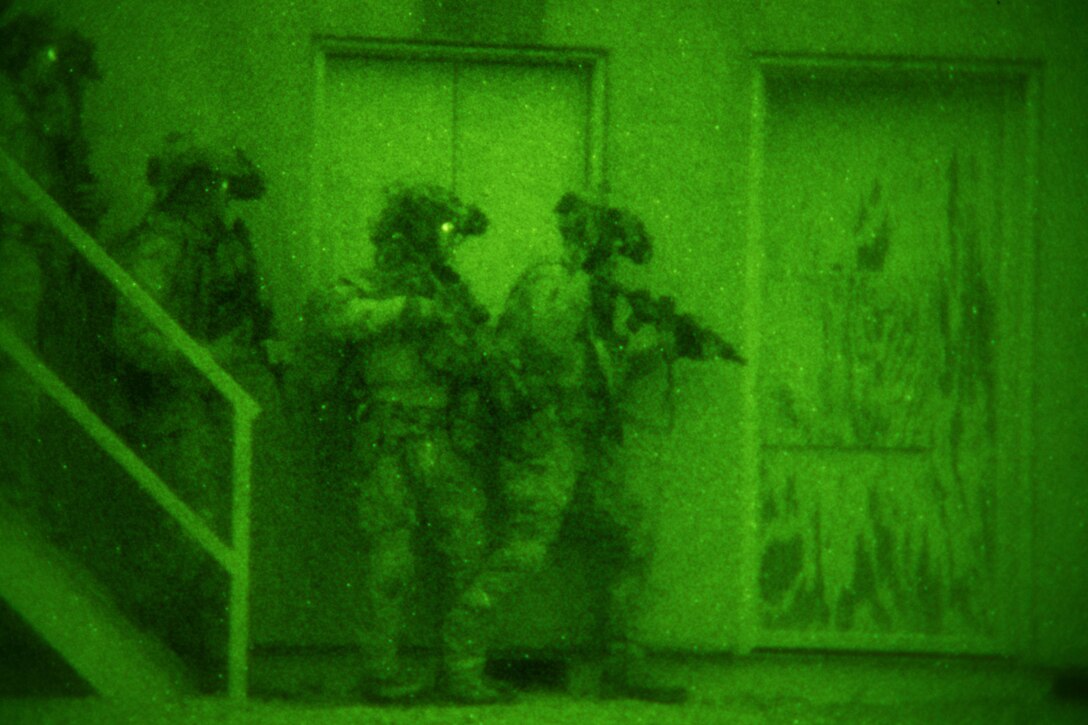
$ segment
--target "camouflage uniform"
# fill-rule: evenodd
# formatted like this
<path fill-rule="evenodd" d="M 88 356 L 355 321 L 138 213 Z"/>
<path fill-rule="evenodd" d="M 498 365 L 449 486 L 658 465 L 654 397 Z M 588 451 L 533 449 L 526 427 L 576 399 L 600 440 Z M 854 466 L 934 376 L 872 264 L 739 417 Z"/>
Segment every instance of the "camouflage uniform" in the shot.
<path fill-rule="evenodd" d="M 0 27 L 0 147 L 48 193 L 83 224 L 93 221 L 84 201 L 91 180 L 82 138 L 80 113 L 85 82 L 98 78 L 89 42 L 77 34 L 60 30 L 49 16 L 19 14 Z M 50 287 L 63 287 L 62 293 L 72 292 L 56 272 L 71 252 L 56 240 L 56 234 L 38 214 L 5 180 L 0 182 L 0 324 L 40 354 L 42 308 Z M 11 360 L 0 352 L 0 474 L 14 484 L 7 489 L 23 496 L 34 492 L 31 471 L 31 441 L 40 416 L 40 391 Z"/>
<path fill-rule="evenodd" d="M 605 695 L 664 701 L 683 699 L 682 691 L 652 683 L 645 667 L 645 652 L 636 640 L 636 625 L 645 610 L 644 592 L 655 546 L 656 535 L 641 497 L 629 486 L 625 469 L 624 428 L 621 412 L 623 391 L 631 381 L 630 340 L 615 336 L 612 323 L 602 330 L 602 322 L 615 323 L 614 310 L 610 310 L 606 317 L 596 319 L 587 336 L 595 363 L 585 381 L 588 397 L 597 404 L 588 408 L 578 427 L 581 443 L 578 483 L 564 530 L 599 562 L 597 581 L 607 597 L 600 632 L 607 653 L 601 688 Z"/>
<path fill-rule="evenodd" d="M 615 262 L 620 255 L 641 266 L 652 257 L 652 242 L 641 220 L 626 210 L 599 206 L 569 194 L 557 204 L 561 231 L 568 245 L 584 247 L 582 268 L 591 275 L 591 313 L 586 338 L 593 360 L 585 380 L 588 396 L 597 403 L 588 409 L 581 432 L 584 456 L 571 516 L 571 529 L 602 557 L 601 570 L 608 600 L 602 632 L 608 653 L 601 687 L 604 695 L 667 702 L 681 702 L 687 698 L 687 689 L 660 682 L 646 663 L 644 649 L 637 643 L 635 627 L 643 612 L 644 596 L 656 535 L 640 497 L 630 488 L 623 470 L 624 414 L 633 384 L 643 376 L 665 369 L 671 395 L 673 362 L 679 358 L 702 360 L 716 359 L 745 364 L 736 350 L 716 333 L 698 323 L 691 315 L 677 312 L 672 297 L 657 297 L 644 290 L 631 290 L 615 280 Z"/>
<path fill-rule="evenodd" d="M 580 426 L 592 402 L 585 396 L 586 348 L 583 341 L 589 312 L 588 276 L 558 263 L 545 263 L 529 268 L 514 285 L 497 326 L 498 354 L 494 364 L 502 370 L 492 382 L 499 426 L 495 444 L 499 454 L 497 501 L 501 524 L 495 533 L 496 545 L 477 583 L 485 603 L 506 595 L 543 567 L 570 503 L 583 454 Z"/>
<path fill-rule="evenodd" d="M 18 219 L 6 208 L 0 215 L 0 325 L 31 347 L 36 347 L 38 314 L 43 291 L 43 282 L 34 241 L 33 227 Z M 41 395 L 37 387 L 6 354 L 0 354 L 0 473 L 10 484 L 6 490 L 21 497 L 31 494 L 34 490 L 31 462 L 32 442 L 39 421 Z"/>
<path fill-rule="evenodd" d="M 199 343 L 208 347 L 216 361 L 264 403 L 272 391 L 259 343 L 268 336 L 269 312 L 258 296 L 258 277 L 248 232 L 240 220 L 228 227 L 225 217 L 228 200 L 258 198 L 264 191 L 255 167 L 238 151 L 215 151 L 197 146 L 180 134 L 169 135 L 164 152 L 148 161 L 148 179 L 155 191 L 155 202 L 144 220 L 118 244 L 117 256 L 130 275 Z M 121 303 L 114 320 L 115 346 L 126 367 L 123 374 L 133 418 L 130 433 L 146 451 L 149 465 L 222 535 L 228 527 L 230 495 L 225 472 L 230 471 L 229 406 L 182 354 L 131 304 Z"/>
<path fill-rule="evenodd" d="M 359 522 L 365 543 L 361 564 L 366 602 L 358 633 L 364 660 L 363 695 L 371 699 L 398 700 L 416 696 L 426 684 L 410 672 L 402 659 L 406 600 L 418 573 L 417 548 L 429 546 L 444 568 L 445 598 L 441 629 L 442 680 L 447 694 L 461 700 L 487 700 L 493 696 L 464 664 L 475 656 L 475 604 L 469 600 L 468 585 L 480 567 L 488 541 L 485 528 L 486 498 L 476 466 L 476 377 L 481 361 L 475 331 L 488 317 L 447 264 L 449 251 L 466 234 L 481 234 L 487 220 L 440 189 L 417 188 L 394 191 L 373 235 L 378 253 L 375 270 L 343 279 L 311 301 L 307 317 L 313 328 L 308 346 L 317 363 L 306 367 L 333 386 L 328 406 L 348 406 L 333 418 L 351 426 L 350 457 L 342 464 L 359 500 Z"/>
<path fill-rule="evenodd" d="M 268 335 L 269 311 L 258 298 L 258 279 L 248 232 L 240 220 L 228 226 L 226 216 L 229 200 L 258 198 L 264 191 L 258 172 L 239 151 L 217 151 L 195 145 L 183 135 L 171 134 L 162 153 L 148 160 L 147 177 L 156 197 L 144 220 L 117 245 L 117 258 L 130 274 L 196 342 L 208 348 L 215 360 L 261 403 L 266 412 L 275 405 L 276 386 L 259 343 Z M 232 413 L 230 405 L 148 319 L 130 303 L 122 301 L 115 312 L 113 335 L 127 410 L 123 433 L 153 471 L 223 539 L 230 542 Z M 151 583 L 166 576 L 170 590 L 182 597 L 197 593 L 202 613 L 195 621 L 176 620 L 164 633 L 168 640 L 178 637 L 211 667 L 225 653 L 223 613 L 215 604 L 222 595 L 214 583 L 220 572 L 204 553 L 137 547 L 129 566 L 155 573 L 131 595 L 142 617 L 150 614 L 147 609 L 183 610 L 183 601 L 159 601 L 163 593 Z"/>
<path fill-rule="evenodd" d="M 501 499 L 506 507 L 506 526 L 498 535 L 499 544 L 480 580 L 488 595 L 506 593 L 540 569 L 561 528 L 600 559 L 599 576 L 609 601 L 601 632 L 609 653 L 603 683 L 609 694 L 672 701 L 684 693 L 642 680 L 642 650 L 633 640 L 633 624 L 638 618 L 653 548 L 653 533 L 641 501 L 628 486 L 623 469 L 623 423 L 620 412 L 622 390 L 641 365 L 629 355 L 629 340 L 609 286 L 613 256 L 617 252 L 640 262 L 649 256 L 648 239 L 640 224 L 569 195 L 556 206 L 565 248 L 564 263 L 531 267 L 513 288 L 497 330 L 513 368 L 507 388 L 516 391 L 496 396 L 503 402 Z"/>

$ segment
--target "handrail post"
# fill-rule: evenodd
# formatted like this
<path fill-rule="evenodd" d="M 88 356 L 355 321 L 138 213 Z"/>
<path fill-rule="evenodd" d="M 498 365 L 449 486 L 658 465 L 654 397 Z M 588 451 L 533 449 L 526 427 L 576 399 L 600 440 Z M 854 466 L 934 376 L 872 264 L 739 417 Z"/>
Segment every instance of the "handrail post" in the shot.
<path fill-rule="evenodd" d="M 230 699 L 236 702 L 245 702 L 248 692 L 249 609 L 250 573 L 250 528 L 252 453 L 252 432 L 253 420 L 257 413 L 253 407 L 242 405 L 235 406 L 233 421 L 233 476 L 232 537 L 234 554 L 230 590 L 228 657 L 228 692 Z"/>

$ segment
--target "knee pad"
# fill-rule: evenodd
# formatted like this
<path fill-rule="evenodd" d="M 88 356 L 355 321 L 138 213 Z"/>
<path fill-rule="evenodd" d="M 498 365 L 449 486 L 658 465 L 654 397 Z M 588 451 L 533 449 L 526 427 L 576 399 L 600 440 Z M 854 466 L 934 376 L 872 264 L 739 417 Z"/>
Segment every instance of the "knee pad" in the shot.
<path fill-rule="evenodd" d="M 547 560 L 548 546 L 544 541 L 531 540 L 514 542 L 503 547 L 501 560 L 504 566 L 520 572 L 535 572 L 542 569 Z"/>

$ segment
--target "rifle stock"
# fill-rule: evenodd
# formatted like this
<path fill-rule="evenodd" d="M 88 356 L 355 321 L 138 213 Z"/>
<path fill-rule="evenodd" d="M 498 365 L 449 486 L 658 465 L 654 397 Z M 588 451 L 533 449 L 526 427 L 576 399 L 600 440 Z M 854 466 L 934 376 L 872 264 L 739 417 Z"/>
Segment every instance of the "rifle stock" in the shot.
<path fill-rule="evenodd" d="M 747 363 L 734 347 L 713 330 L 700 324 L 690 313 L 677 313 L 675 299 L 670 296 L 653 297 L 648 290 L 624 290 L 616 286 L 616 293 L 624 295 L 632 309 L 632 317 L 627 326 L 633 331 L 646 324 L 670 335 L 675 340 L 677 357 L 697 360 L 718 359 L 743 365 Z"/>

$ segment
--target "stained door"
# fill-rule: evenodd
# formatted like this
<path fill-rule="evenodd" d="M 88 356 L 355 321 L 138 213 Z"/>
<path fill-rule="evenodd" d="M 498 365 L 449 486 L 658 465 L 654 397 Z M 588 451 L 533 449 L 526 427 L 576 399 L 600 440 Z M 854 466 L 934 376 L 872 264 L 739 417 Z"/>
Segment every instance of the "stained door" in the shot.
<path fill-rule="evenodd" d="M 766 646 L 988 652 L 1011 647 L 1024 551 L 1023 487 L 1018 466 L 1025 383 L 1021 336 L 1027 321 L 1025 266 L 1028 260 L 1029 187 L 1027 81 L 1017 74 L 949 72 L 949 68 L 816 64 L 766 68 L 762 100 L 759 362 L 758 370 L 759 446 L 755 576 L 757 643 Z"/>

